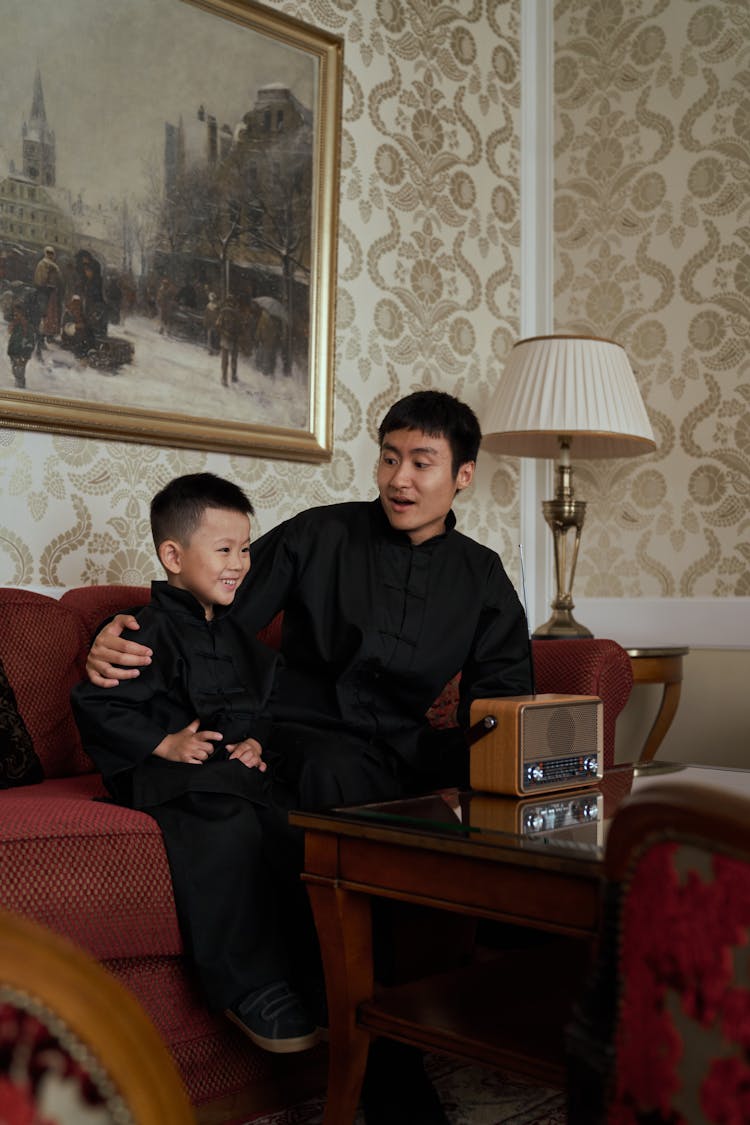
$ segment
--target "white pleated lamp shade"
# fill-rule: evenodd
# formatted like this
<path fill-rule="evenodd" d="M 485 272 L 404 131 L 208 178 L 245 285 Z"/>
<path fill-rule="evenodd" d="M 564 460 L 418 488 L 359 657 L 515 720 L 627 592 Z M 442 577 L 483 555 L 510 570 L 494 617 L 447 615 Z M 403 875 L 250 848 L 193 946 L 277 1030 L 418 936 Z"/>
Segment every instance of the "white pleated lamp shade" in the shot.
<path fill-rule="evenodd" d="M 654 436 L 636 380 L 624 349 L 613 341 L 583 336 L 550 335 L 526 339 L 516 343 L 507 362 L 496 393 L 482 422 L 484 448 L 494 452 L 523 457 L 558 458 L 561 436 L 570 438 L 571 454 L 578 459 L 631 456 L 648 452 L 655 448 Z"/>

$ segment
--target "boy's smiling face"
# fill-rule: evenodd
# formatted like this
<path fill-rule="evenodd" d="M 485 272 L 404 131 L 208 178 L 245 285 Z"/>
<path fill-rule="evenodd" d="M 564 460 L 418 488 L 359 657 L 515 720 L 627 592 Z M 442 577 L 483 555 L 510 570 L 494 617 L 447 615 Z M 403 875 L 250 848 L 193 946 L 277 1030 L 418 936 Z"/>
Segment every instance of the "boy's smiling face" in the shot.
<path fill-rule="evenodd" d="M 190 592 L 202 605 L 209 620 L 213 618 L 213 605 L 230 605 L 240 584 L 250 569 L 250 519 L 245 513 L 208 507 L 186 545 L 170 539 L 160 545 L 159 556 L 167 572 L 170 584 Z"/>

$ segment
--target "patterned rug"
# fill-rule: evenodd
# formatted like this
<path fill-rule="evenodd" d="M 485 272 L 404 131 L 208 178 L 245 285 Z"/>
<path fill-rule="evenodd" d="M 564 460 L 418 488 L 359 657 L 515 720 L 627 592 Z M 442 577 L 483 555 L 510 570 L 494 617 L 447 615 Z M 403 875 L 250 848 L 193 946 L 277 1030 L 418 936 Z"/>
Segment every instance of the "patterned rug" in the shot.
<path fill-rule="evenodd" d="M 559 1091 L 533 1086 L 499 1072 L 437 1056 L 427 1056 L 426 1069 L 440 1097 L 450 1125 L 566 1125 L 565 1096 Z M 322 1098 L 314 1098 L 301 1104 L 273 1114 L 253 1119 L 251 1125 L 321 1125 L 325 1103 Z M 358 1112 L 354 1125 L 364 1125 L 362 1114 Z"/>

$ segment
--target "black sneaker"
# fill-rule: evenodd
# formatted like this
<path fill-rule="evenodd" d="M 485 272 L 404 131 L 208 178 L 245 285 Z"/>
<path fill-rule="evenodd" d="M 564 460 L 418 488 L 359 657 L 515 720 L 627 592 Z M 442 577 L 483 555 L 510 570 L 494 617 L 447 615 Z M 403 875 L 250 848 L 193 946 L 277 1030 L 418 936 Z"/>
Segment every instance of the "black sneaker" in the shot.
<path fill-rule="evenodd" d="M 308 1015 L 299 998 L 290 988 L 286 981 L 276 981 L 255 990 L 226 1010 L 226 1015 L 261 1048 L 274 1053 L 289 1053 L 303 1051 L 316 1045 L 320 1037 L 315 1023 Z"/>

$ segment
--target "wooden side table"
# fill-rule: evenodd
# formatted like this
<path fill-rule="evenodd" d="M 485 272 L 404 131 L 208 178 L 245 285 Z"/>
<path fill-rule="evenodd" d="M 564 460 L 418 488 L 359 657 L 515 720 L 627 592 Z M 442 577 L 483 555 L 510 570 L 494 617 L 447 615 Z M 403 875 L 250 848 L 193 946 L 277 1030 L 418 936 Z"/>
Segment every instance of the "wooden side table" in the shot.
<path fill-rule="evenodd" d="M 635 684 L 663 684 L 664 688 L 659 709 L 641 752 L 640 761 L 647 762 L 652 760 L 672 723 L 680 698 L 683 675 L 683 657 L 689 653 L 689 647 L 664 646 L 666 647 L 643 647 L 626 649 L 630 658 Z"/>

